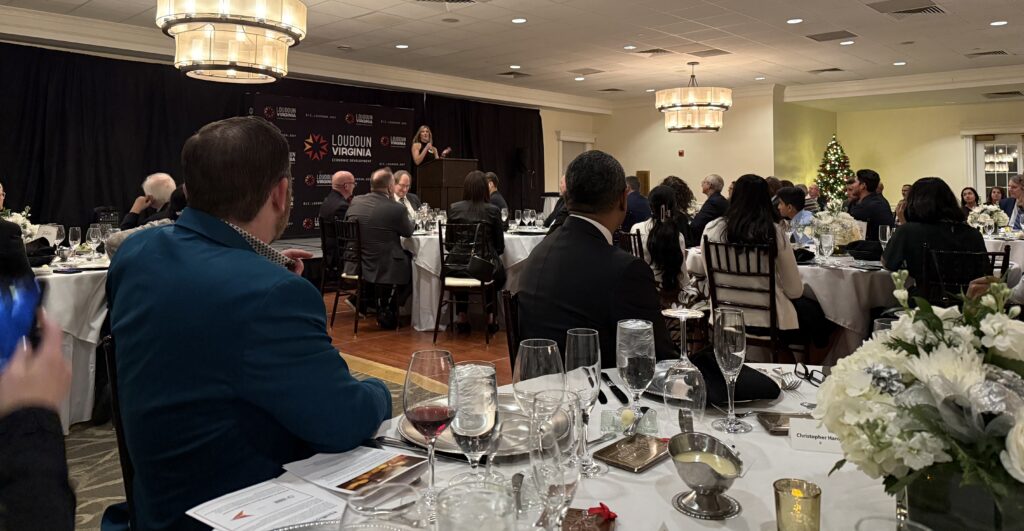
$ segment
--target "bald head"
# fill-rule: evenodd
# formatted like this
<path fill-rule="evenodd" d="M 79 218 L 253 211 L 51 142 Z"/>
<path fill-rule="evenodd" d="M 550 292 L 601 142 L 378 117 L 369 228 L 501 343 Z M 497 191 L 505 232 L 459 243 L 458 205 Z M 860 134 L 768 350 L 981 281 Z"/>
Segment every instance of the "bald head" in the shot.
<path fill-rule="evenodd" d="M 332 189 L 338 192 L 346 198 L 350 198 L 353 194 L 355 186 L 355 178 L 353 174 L 347 171 L 338 171 L 332 175 Z"/>
<path fill-rule="evenodd" d="M 394 176 L 389 168 L 381 168 L 372 172 L 370 181 L 372 192 L 384 193 L 390 195 L 392 194 L 394 185 Z"/>

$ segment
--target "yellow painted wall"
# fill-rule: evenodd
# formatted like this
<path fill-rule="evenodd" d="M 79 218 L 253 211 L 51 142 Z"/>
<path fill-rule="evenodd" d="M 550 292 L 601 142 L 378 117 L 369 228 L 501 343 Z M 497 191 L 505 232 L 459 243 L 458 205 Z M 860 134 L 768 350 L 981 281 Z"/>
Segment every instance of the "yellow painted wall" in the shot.
<path fill-rule="evenodd" d="M 899 198 L 901 186 L 926 176 L 937 176 L 943 178 L 957 194 L 964 186 L 974 186 L 971 176 L 965 174 L 965 146 L 959 132 L 965 129 L 982 129 L 986 126 L 998 126 L 1010 123 L 1024 123 L 1024 102 L 1002 102 L 996 103 L 926 107 L 876 111 L 837 112 L 837 126 L 838 138 L 848 156 L 854 170 L 867 167 L 877 170 L 885 183 L 885 194 L 893 206 Z"/>
<path fill-rule="evenodd" d="M 560 176 L 558 131 L 563 131 L 577 133 L 594 133 L 595 115 L 584 113 L 540 109 L 543 132 L 545 192 L 558 192 L 558 181 Z"/>
<path fill-rule="evenodd" d="M 826 146 L 836 131 L 837 113 L 783 102 L 784 86 L 775 86 L 774 125 L 774 175 L 781 179 L 787 179 L 797 183 L 809 184 L 816 178 L 819 165 Z"/>

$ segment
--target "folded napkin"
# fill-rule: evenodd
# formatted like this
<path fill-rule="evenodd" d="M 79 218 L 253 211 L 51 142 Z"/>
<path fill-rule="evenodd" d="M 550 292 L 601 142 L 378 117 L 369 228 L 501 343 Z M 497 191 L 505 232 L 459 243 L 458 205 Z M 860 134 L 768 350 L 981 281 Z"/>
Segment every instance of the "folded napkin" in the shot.
<path fill-rule="evenodd" d="M 816 257 L 815 253 L 809 250 L 801 248 L 794 248 L 794 254 L 795 258 L 798 264 L 809 263 L 813 261 Z"/>
<path fill-rule="evenodd" d="M 707 388 L 707 404 L 723 406 L 728 405 L 727 385 L 715 358 L 713 348 L 709 346 L 699 351 L 691 357 L 691 361 L 701 372 Z M 741 401 L 760 400 L 764 399 L 769 400 L 778 398 L 781 393 L 781 389 L 773 379 L 758 371 L 744 365 L 738 377 L 735 389 L 735 401 Z"/>
<path fill-rule="evenodd" d="M 881 245 L 878 241 L 871 241 L 859 240 L 851 242 L 847 245 L 847 253 L 855 259 L 865 261 L 880 261 L 883 251 Z"/>
<path fill-rule="evenodd" d="M 38 238 L 25 244 L 26 255 L 30 257 L 37 256 L 53 256 L 55 253 L 55 247 L 50 245 L 46 238 Z"/>

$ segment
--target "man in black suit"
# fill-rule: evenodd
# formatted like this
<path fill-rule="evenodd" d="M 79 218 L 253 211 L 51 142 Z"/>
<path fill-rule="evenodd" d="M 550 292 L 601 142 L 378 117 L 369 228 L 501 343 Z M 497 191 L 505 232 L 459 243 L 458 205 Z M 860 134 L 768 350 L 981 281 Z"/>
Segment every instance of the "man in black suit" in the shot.
<path fill-rule="evenodd" d="M 508 205 L 506 201 L 498 190 L 499 180 L 498 176 L 493 172 L 488 172 L 484 174 L 487 183 L 489 195 L 489 203 L 497 207 L 499 211 L 502 209 L 508 209 Z"/>
<path fill-rule="evenodd" d="M 639 179 L 635 176 L 629 176 L 625 178 L 628 191 L 627 202 L 627 211 L 626 216 L 622 223 L 621 229 L 628 232 L 634 224 L 642 222 L 651 218 L 651 211 L 648 199 L 639 192 L 640 184 Z"/>
<path fill-rule="evenodd" d="M 400 170 L 394 174 L 395 182 L 395 200 L 404 207 L 411 218 L 415 216 L 416 212 L 420 207 L 422 203 L 416 194 L 409 192 L 411 185 L 411 175 L 408 171 Z"/>
<path fill-rule="evenodd" d="M 401 237 L 411 237 L 414 230 L 414 225 L 405 208 L 393 199 L 394 177 L 388 168 L 380 168 L 371 175 L 371 192 L 354 198 L 345 219 L 358 221 L 362 248 L 362 279 L 374 285 L 378 311 L 377 324 L 386 329 L 393 329 L 397 327 L 398 310 L 405 302 L 410 292 L 412 274 L 410 257 L 402 247 Z M 354 263 L 346 266 L 354 268 Z M 349 274 L 356 272 L 350 269 Z"/>
<path fill-rule="evenodd" d="M 710 174 L 703 179 L 701 183 L 702 193 L 707 194 L 707 199 L 702 206 L 691 222 L 691 229 L 690 233 L 700 241 L 702 237 L 704 229 L 710 222 L 724 215 L 730 202 L 720 194 L 724 187 L 724 181 L 721 176 L 714 174 Z"/>
<path fill-rule="evenodd" d="M 144 194 L 135 200 L 130 210 L 122 220 L 119 229 L 124 230 L 131 229 L 157 219 L 165 219 L 166 215 L 153 219 L 157 214 L 165 211 L 168 207 L 168 203 L 177 186 L 172 177 L 165 173 L 155 173 L 148 176 L 143 182 L 142 187 Z"/>
<path fill-rule="evenodd" d="M 4 219 L 0 219 L 0 278 L 17 278 L 32 275 L 32 270 L 28 260 L 20 226 Z M 6 194 L 1 183 L 0 185 L 0 212 L 4 209 L 4 202 Z"/>
<path fill-rule="evenodd" d="M 616 324 L 623 319 L 641 319 L 653 322 L 656 354 L 660 360 L 678 356 L 670 339 L 660 309 L 659 297 L 651 268 L 641 259 L 612 244 L 612 231 L 621 226 L 627 210 L 627 194 L 624 171 L 614 157 L 599 151 L 586 151 L 571 162 L 567 170 L 566 203 L 571 214 L 560 229 L 548 235 L 528 257 L 520 277 L 518 294 L 521 338 L 546 338 L 556 341 L 563 350 L 566 330 L 579 327 L 596 329 L 599 333 L 603 369 L 616 367 Z"/>
<path fill-rule="evenodd" d="M 319 213 L 319 217 L 322 224 L 325 221 L 329 222 L 335 219 L 344 219 L 355 189 L 355 179 L 352 173 L 345 171 L 339 171 L 332 175 L 332 189 L 325 198 L 322 204 Z"/>
<path fill-rule="evenodd" d="M 866 233 L 863 238 L 868 241 L 878 241 L 878 226 L 895 226 L 895 220 L 889 203 L 879 191 L 880 177 L 878 173 L 869 169 L 861 169 L 856 172 L 856 180 L 852 186 L 853 191 L 857 197 L 857 201 L 850 205 L 849 214 L 859 221 L 863 221 L 867 223 Z"/>
<path fill-rule="evenodd" d="M 554 207 L 550 215 L 545 220 L 544 225 L 552 231 L 563 224 L 570 214 L 565 205 L 565 198 L 566 188 L 565 181 L 566 177 L 563 173 L 559 181 L 559 198 Z"/>

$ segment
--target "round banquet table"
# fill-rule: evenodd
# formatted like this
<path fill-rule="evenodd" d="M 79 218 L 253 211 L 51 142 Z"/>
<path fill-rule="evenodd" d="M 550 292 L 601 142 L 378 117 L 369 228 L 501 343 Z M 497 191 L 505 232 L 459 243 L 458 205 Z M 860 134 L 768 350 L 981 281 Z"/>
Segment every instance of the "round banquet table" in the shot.
<path fill-rule="evenodd" d="M 722 415 L 712 408 L 705 420 L 695 425 L 695 430 L 705 432 L 736 446 L 747 470 L 726 493 L 740 502 L 743 512 L 736 518 L 723 521 L 703 521 L 684 516 L 671 506 L 672 497 L 686 489 L 670 460 L 663 461 L 640 475 L 614 468 L 604 477 L 582 480 L 572 505 L 576 508 L 589 508 L 604 503 L 619 516 L 614 529 L 621 531 L 648 531 L 686 529 L 775 530 L 775 515 L 773 481 L 783 478 L 798 478 L 814 482 L 822 488 L 821 525 L 822 530 L 852 529 L 857 520 L 866 516 L 895 516 L 895 501 L 885 494 L 881 480 L 872 480 L 851 464 L 830 475 L 829 471 L 842 456 L 838 454 L 794 450 L 788 437 L 769 435 L 752 415 L 745 419 L 754 426 L 752 433 L 730 436 L 710 429 L 710 421 Z M 755 409 L 779 412 L 806 412 L 799 402 L 815 400 L 816 388 L 804 384 L 794 391 L 784 392 L 779 400 L 744 404 Z M 445 486 L 451 477 L 468 469 L 468 465 L 442 460 L 436 462 L 437 486 Z M 601 411 L 616 409 L 621 406 L 608 390 L 604 389 L 609 403 L 597 405 L 591 417 L 591 427 L 588 440 L 598 437 Z M 494 466 L 507 478 L 528 468 L 528 460 L 519 459 L 512 462 L 499 462 Z M 645 397 L 641 404 L 655 408 L 660 416 L 659 427 L 662 436 L 669 435 L 663 404 Z M 377 434 L 400 438 L 400 416 L 383 423 Z M 619 387 L 625 389 L 615 370 L 605 370 Z M 750 364 L 754 368 L 770 369 L 774 364 Z M 511 385 L 500 387 L 499 392 L 512 393 Z"/>
<path fill-rule="evenodd" d="M 1024 240 L 1016 239 L 1010 239 L 1010 240 L 990 238 L 986 237 L 985 240 L 986 247 L 989 252 L 1002 252 L 1005 246 L 1009 246 L 1010 250 L 1010 261 L 1019 265 L 1024 265 Z"/>
<path fill-rule="evenodd" d="M 71 367 L 72 381 L 69 395 L 63 402 L 59 412 L 63 429 L 66 434 L 71 424 L 90 420 L 95 398 L 94 392 L 96 361 L 96 350 L 99 343 L 102 325 L 107 314 L 105 286 L 107 271 L 103 269 L 71 274 L 40 274 L 37 269 L 37 278 L 46 291 L 42 305 L 49 319 L 55 322 L 63 331 L 62 348 L 65 359 Z M 108 261 L 92 263 L 93 266 L 108 265 Z"/>
<path fill-rule="evenodd" d="M 413 328 L 418 331 L 432 331 L 434 327 L 438 299 L 441 291 L 439 237 L 435 234 L 423 234 L 403 239 L 403 246 L 414 255 L 412 276 L 413 288 L 411 300 L 411 316 Z M 545 234 L 512 234 L 506 233 L 504 237 L 505 248 L 502 259 L 507 275 L 507 280 L 504 288 L 514 292 L 518 289 L 518 277 L 522 263 L 543 239 Z M 441 330 L 445 327 L 446 319 L 442 319 Z"/>
<path fill-rule="evenodd" d="M 838 359 L 850 354 L 858 348 L 871 330 L 870 312 L 872 308 L 896 306 L 897 302 L 892 293 L 894 286 L 890 272 L 886 270 L 868 271 L 854 268 L 853 257 L 832 257 L 836 266 L 825 267 L 818 265 L 799 265 L 798 269 L 804 284 L 804 295 L 818 301 L 826 317 L 841 328 L 839 339 L 825 360 L 826 364 L 833 364 Z M 687 251 L 687 270 L 695 274 L 704 275 L 704 265 L 700 249 L 692 248 Z"/>

